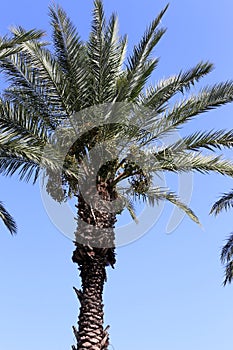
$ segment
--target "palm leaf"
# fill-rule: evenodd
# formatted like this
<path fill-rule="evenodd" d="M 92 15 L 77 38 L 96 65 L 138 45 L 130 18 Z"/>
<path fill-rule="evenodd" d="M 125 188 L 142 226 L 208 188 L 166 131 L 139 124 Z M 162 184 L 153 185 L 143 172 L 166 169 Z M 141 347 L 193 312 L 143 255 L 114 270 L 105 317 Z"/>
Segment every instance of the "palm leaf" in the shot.
<path fill-rule="evenodd" d="M 69 99 L 70 95 L 68 89 L 69 85 L 64 73 L 59 65 L 52 55 L 50 51 L 42 46 L 39 42 L 35 41 L 29 41 L 22 44 L 22 51 L 26 56 L 31 66 L 33 66 L 38 78 L 41 80 L 46 88 L 46 92 L 44 91 L 45 95 L 49 96 L 50 100 L 57 104 L 57 108 L 65 113 L 69 114 L 70 112 Z M 13 33 L 17 36 L 25 31 L 21 28 L 15 28 Z"/>
<path fill-rule="evenodd" d="M 118 94 L 117 101 L 121 101 L 127 97 L 131 102 L 138 96 L 138 92 L 142 89 L 144 83 L 146 82 L 152 71 L 144 68 L 146 64 L 147 66 L 149 57 L 152 51 L 163 35 L 167 29 L 157 29 L 160 23 L 162 18 L 168 8 L 168 4 L 165 7 L 159 14 L 152 22 L 146 30 L 143 36 L 138 45 L 134 47 L 133 54 L 128 58 L 128 62 L 126 66 L 127 71 L 124 82 L 121 87 Z M 153 59 L 153 69 L 155 68 L 158 62 L 158 59 Z"/>
<path fill-rule="evenodd" d="M 102 1 L 95 1 L 95 6 L 93 14 L 92 28 L 87 46 L 88 62 L 88 66 L 90 77 L 89 86 L 90 92 L 90 98 L 94 99 L 91 103 L 101 103 L 105 101 L 113 101 L 116 95 L 117 87 L 119 87 L 119 83 L 118 79 L 121 75 L 122 67 L 126 51 L 127 37 L 119 38 L 118 33 L 118 17 L 113 13 L 108 23 L 106 21 Z"/>
<path fill-rule="evenodd" d="M 233 274 L 233 259 L 232 261 L 233 253 L 233 234 L 231 233 L 227 240 L 227 242 L 223 247 L 221 253 L 221 260 L 222 264 L 225 264 L 225 278 L 223 282 L 224 287 L 227 283 L 231 283 L 232 282 Z"/>
<path fill-rule="evenodd" d="M 121 201 L 123 207 L 127 209 L 132 219 L 137 223 L 138 223 L 138 221 L 137 217 L 136 212 L 133 201 L 132 200 L 129 196 L 124 193 L 122 193 L 123 189 L 123 187 L 119 187 L 118 190 L 118 197 Z"/>
<path fill-rule="evenodd" d="M 181 143 L 184 145 L 187 150 L 191 150 L 196 151 L 202 148 L 205 148 L 209 150 L 214 151 L 217 147 L 217 149 L 221 149 L 223 147 L 227 148 L 231 148 L 233 145 L 233 130 L 210 130 L 212 131 L 204 132 L 196 132 L 188 136 L 181 139 L 177 144 Z"/>
<path fill-rule="evenodd" d="M 31 29 L 33 30 L 25 31 L 17 35 L 16 34 L 13 38 L 8 36 L 0 37 L 0 59 L 4 59 L 9 56 L 18 52 L 22 50 L 22 46 L 21 44 L 27 41 L 31 40 L 35 40 L 40 39 L 43 35 L 44 37 L 44 32 L 39 30 Z"/>
<path fill-rule="evenodd" d="M 231 102 L 233 101 L 233 82 L 230 81 L 222 83 L 216 84 L 214 86 L 210 87 L 203 88 L 197 95 L 194 95 L 178 103 L 176 103 L 174 107 L 152 120 L 154 125 L 154 132 L 151 132 L 151 136 L 147 142 L 147 143 L 152 141 L 155 139 L 166 135 L 180 127 L 197 115 L 208 111 Z"/>
<path fill-rule="evenodd" d="M 221 156 L 207 156 L 199 154 L 192 153 L 188 153 L 184 152 L 184 153 L 177 156 L 173 156 L 169 159 L 165 158 L 163 162 L 161 162 L 159 170 L 166 170 L 174 172 L 184 172 L 197 171 L 204 174 L 205 173 L 213 172 L 218 173 L 224 175 L 233 176 L 233 163 L 227 160 L 223 160 Z M 155 164 L 155 170 L 157 165 Z"/>
<path fill-rule="evenodd" d="M 12 235 L 16 233 L 17 229 L 17 226 L 13 218 L 5 208 L 2 202 L 0 202 L 0 217 L 3 222 L 8 229 Z"/>
<path fill-rule="evenodd" d="M 146 89 L 146 92 L 140 95 L 141 104 L 146 107 L 155 110 L 159 113 L 164 112 L 167 106 L 166 103 L 176 94 L 180 92 L 183 93 L 186 91 L 190 90 L 191 86 L 194 86 L 195 82 L 197 82 L 203 77 L 212 71 L 213 67 L 212 63 L 206 62 L 201 62 L 192 68 L 186 71 L 182 71 L 177 75 L 162 80 L 154 87 L 152 86 Z"/>
<path fill-rule="evenodd" d="M 210 214 L 214 214 L 215 215 L 219 214 L 222 210 L 227 210 L 233 207 L 233 191 L 232 191 L 228 193 L 224 193 L 222 197 L 217 201 L 214 204 L 211 209 Z"/>
<path fill-rule="evenodd" d="M 229 261 L 225 266 L 225 277 L 223 282 L 223 286 L 224 286 L 228 283 L 231 283 L 233 278 L 233 261 Z"/>
<path fill-rule="evenodd" d="M 146 192 L 145 197 L 149 204 L 153 206 L 162 200 L 162 201 L 166 200 L 170 202 L 186 213 L 194 222 L 200 225 L 199 219 L 198 218 L 195 214 L 186 204 L 182 202 L 176 194 L 168 189 L 159 187 L 153 187 L 155 188 L 151 188 Z"/>
<path fill-rule="evenodd" d="M 70 101 L 71 105 L 73 103 L 73 109 L 77 111 L 78 110 L 85 107 L 84 100 L 85 102 L 85 91 L 88 92 L 88 86 L 87 82 L 88 78 L 88 74 L 86 68 L 85 48 L 78 34 L 77 30 L 64 10 L 59 5 L 54 5 L 49 7 L 51 21 L 53 40 L 55 51 L 55 53 L 58 63 L 61 67 L 70 83 L 68 88 L 71 92 Z"/>

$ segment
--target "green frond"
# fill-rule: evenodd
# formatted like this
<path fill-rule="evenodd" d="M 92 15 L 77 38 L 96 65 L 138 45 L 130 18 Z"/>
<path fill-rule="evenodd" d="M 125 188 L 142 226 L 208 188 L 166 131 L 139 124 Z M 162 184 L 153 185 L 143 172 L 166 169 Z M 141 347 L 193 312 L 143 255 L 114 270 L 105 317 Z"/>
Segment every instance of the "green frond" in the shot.
<path fill-rule="evenodd" d="M 133 164 L 140 165 L 140 169 L 142 169 L 145 173 L 150 174 L 157 173 L 161 171 L 166 171 L 178 173 L 181 172 L 192 172 L 196 171 L 205 174 L 211 172 L 218 173 L 224 175 L 233 176 L 233 162 L 227 159 L 223 159 L 222 155 L 217 156 L 209 155 L 205 155 L 200 152 L 190 152 L 185 149 L 185 145 L 175 145 L 178 147 L 173 147 L 173 144 L 169 147 L 158 149 L 154 148 L 150 149 L 145 149 L 143 150 L 135 146 L 135 151 L 129 155 L 130 162 Z"/>
<path fill-rule="evenodd" d="M 12 235 L 15 234 L 16 234 L 17 228 L 17 226 L 13 218 L 5 208 L 2 202 L 0 202 L 0 217 L 3 222 Z"/>
<path fill-rule="evenodd" d="M 54 5 L 49 7 L 49 13 L 51 20 L 51 24 L 53 32 L 53 42 L 55 50 L 56 56 L 60 65 L 69 76 L 72 76 L 73 74 L 72 70 L 76 71 L 78 67 L 78 63 L 80 62 L 80 50 L 82 53 L 83 45 L 77 32 L 77 30 L 64 10 L 58 5 Z"/>
<path fill-rule="evenodd" d="M 56 163 L 58 160 L 58 156 L 55 160 L 54 152 L 47 156 L 48 157 L 43 156 L 43 150 L 45 146 L 49 141 L 49 131 L 44 123 L 43 119 L 25 110 L 23 105 L 15 105 L 1 100 L 0 109 L 0 173 L 7 176 L 11 176 L 16 173 L 19 175 L 20 180 L 24 180 L 29 181 L 32 177 L 34 183 L 38 176 L 40 168 L 56 168 Z"/>
<path fill-rule="evenodd" d="M 142 67 L 150 55 L 152 51 L 164 33 L 166 29 L 157 29 L 160 23 L 162 18 L 166 11 L 168 7 L 168 4 L 152 22 L 146 30 L 143 36 L 138 45 L 134 47 L 133 54 L 129 56 L 127 68 L 129 72 L 134 73 Z"/>
<path fill-rule="evenodd" d="M 127 35 L 125 35 L 120 39 L 119 44 L 119 65 L 118 63 L 119 69 L 119 73 L 122 73 L 123 69 L 123 64 L 125 61 L 126 56 L 127 52 L 128 39 Z"/>
<path fill-rule="evenodd" d="M 51 118 L 52 115 L 55 116 L 57 105 L 51 99 L 51 92 L 47 90 L 43 80 L 40 76 L 39 71 L 36 71 L 35 67 L 28 56 L 24 53 L 21 52 L 10 56 L 4 59 L 0 60 L 0 67 L 7 79 L 10 85 L 4 92 L 3 96 L 6 101 L 12 101 L 14 105 L 23 105 L 25 110 L 28 110 L 35 115 L 35 113 L 40 114 L 43 118 L 44 122 L 48 127 L 53 129 L 56 124 L 54 118 Z"/>
<path fill-rule="evenodd" d="M 8 103 L 10 102 L 0 100 L 0 144 L 14 142 L 19 141 L 23 139 L 24 143 L 26 142 L 32 146 L 36 145 L 43 148 L 52 129 L 47 127 L 47 118 L 42 118 L 25 109 L 23 105 Z"/>
<path fill-rule="evenodd" d="M 43 79 L 40 78 L 39 73 L 35 71 L 34 65 L 30 62 L 29 57 L 21 53 L 19 54 L 12 55 L 5 59 L 0 60 L 0 68 L 4 73 L 7 78 L 8 82 L 10 83 L 10 87 L 5 90 L 4 94 L 4 98 L 8 101 L 13 101 L 15 105 L 27 105 L 27 109 L 31 111 L 33 110 L 42 115 L 44 120 L 49 127 L 52 128 L 55 126 L 54 119 L 52 121 L 51 115 L 57 107 L 50 98 L 50 92 L 47 98 L 47 91 Z"/>
<path fill-rule="evenodd" d="M 58 5 L 49 6 L 49 13 L 51 20 L 53 42 L 57 61 L 65 74 L 66 78 L 70 82 L 69 86 L 70 92 L 70 104 L 73 100 L 73 109 L 76 111 L 85 107 L 84 100 L 84 95 L 88 90 L 88 86 L 87 82 L 88 78 L 88 73 L 86 67 L 86 49 L 78 34 L 77 30 L 64 10 Z"/>
<path fill-rule="evenodd" d="M 183 93 L 187 91 L 199 81 L 203 77 L 209 73 L 213 70 L 213 65 L 208 62 L 204 62 L 200 61 L 197 65 L 190 69 L 186 71 L 182 71 L 177 75 L 161 80 L 155 87 L 151 86 L 152 87 L 147 88 L 146 93 L 142 93 L 139 98 L 142 105 L 146 107 L 151 108 L 159 113 L 163 112 L 166 108 L 168 101 L 175 95 L 180 92 Z"/>
<path fill-rule="evenodd" d="M 133 205 L 132 201 L 127 201 L 129 202 L 126 202 L 125 206 L 128 211 L 130 215 L 134 222 L 135 221 L 137 224 L 138 222 L 138 220 L 136 215 L 134 206 Z"/>
<path fill-rule="evenodd" d="M 111 69 L 108 72 L 109 76 L 111 76 L 112 81 L 110 81 L 114 87 L 114 94 L 115 90 L 116 80 L 122 72 L 123 64 L 125 59 L 127 47 L 127 36 L 119 37 L 119 33 L 118 18 L 116 14 L 112 14 L 108 23 L 105 30 L 105 41 L 104 39 L 105 44 L 104 46 L 105 56 Z"/>
<path fill-rule="evenodd" d="M 223 264 L 228 262 L 232 259 L 233 255 L 233 234 L 231 233 L 227 240 L 227 242 L 223 247 L 221 253 L 221 261 Z"/>
<path fill-rule="evenodd" d="M 147 61 L 141 69 L 141 74 L 131 87 L 132 89 L 130 96 L 130 100 L 134 101 L 137 100 L 138 100 L 138 96 L 144 87 L 146 83 L 150 76 L 157 66 L 158 64 L 158 59 L 154 58 L 156 59 L 151 59 L 147 60 Z"/>
<path fill-rule="evenodd" d="M 230 193 L 224 193 L 220 199 L 214 203 L 211 209 L 210 214 L 214 214 L 215 215 L 219 214 L 222 210 L 227 210 L 233 207 L 233 191 L 228 192 Z"/>
<path fill-rule="evenodd" d="M 231 161 L 225 160 L 220 156 L 207 156 L 200 154 L 183 152 L 183 153 L 179 152 L 177 156 L 172 153 L 170 157 L 166 157 L 161 161 L 158 156 L 159 163 L 155 163 L 155 172 L 157 167 L 161 168 L 157 170 L 165 170 L 175 172 L 191 172 L 196 171 L 204 174 L 206 173 L 213 172 L 218 173 L 224 175 L 233 176 L 233 164 Z M 156 159 L 156 153 L 155 156 Z"/>
<path fill-rule="evenodd" d="M 154 122 L 154 131 L 150 133 L 153 135 L 150 138 L 147 143 L 157 138 L 165 135 L 172 131 L 176 130 L 194 117 L 200 114 L 216 108 L 220 106 L 224 105 L 233 101 L 233 81 L 227 81 L 227 82 L 216 84 L 211 87 L 207 87 L 202 89 L 199 93 L 183 100 L 175 105 L 172 109 L 168 109 L 163 113 L 155 119 L 151 120 Z"/>
<path fill-rule="evenodd" d="M 114 101 L 119 85 L 119 80 L 122 73 L 122 67 L 125 56 L 127 44 L 127 37 L 120 38 L 118 35 L 118 17 L 113 13 L 107 24 L 101 1 L 95 2 L 95 7 L 93 15 L 93 19 L 92 28 L 87 46 L 89 77 L 90 98 L 93 99 L 92 103 L 97 103 L 110 102 Z"/>
<path fill-rule="evenodd" d="M 38 177 L 40 169 L 39 163 L 29 159 L 26 159 L 26 156 L 22 157 L 15 155 L 10 155 L 6 153 L 4 156 L 1 149 L 0 154 L 0 174 L 4 175 L 5 176 L 11 176 L 15 174 L 17 174 L 20 180 L 24 180 L 27 182 L 32 179 L 33 183 L 35 183 Z"/>
<path fill-rule="evenodd" d="M 203 132 L 199 131 L 192 134 L 183 138 L 179 141 L 178 142 L 182 143 L 187 150 L 191 150 L 196 151 L 202 148 L 205 148 L 211 151 L 213 151 L 217 148 L 218 149 L 225 147 L 225 148 L 229 148 L 233 147 L 233 130 L 220 130 L 214 131 L 216 130 L 212 130 L 210 131 Z"/>
<path fill-rule="evenodd" d="M 165 188 L 157 187 L 153 188 L 151 188 L 146 192 L 145 197 L 150 205 L 155 206 L 153 205 L 158 204 L 158 202 L 162 200 L 166 200 L 170 202 L 186 213 L 193 221 L 200 225 L 199 219 L 198 218 L 195 214 L 186 204 L 182 202 L 176 194 Z"/>
<path fill-rule="evenodd" d="M 72 166 L 71 165 L 67 167 L 67 163 L 64 159 L 64 155 L 56 151 L 56 147 L 51 147 L 51 151 L 44 154 L 42 150 L 36 147 L 32 147 L 29 145 L 18 142 L 13 142 L 3 145 L 0 144 L 0 174 L 5 176 L 9 176 L 18 175 L 19 180 L 28 182 L 32 180 L 34 184 L 38 179 L 39 174 L 46 170 L 54 173 L 69 179 L 74 179 L 78 180 L 77 169 Z M 63 164 L 62 170 L 60 164 Z"/>
<path fill-rule="evenodd" d="M 134 222 L 138 223 L 138 221 L 135 210 L 133 202 L 130 198 L 129 196 L 122 194 L 119 188 L 118 189 L 118 197 L 122 202 L 122 206 L 127 209 L 133 221 L 136 221 Z"/>
<path fill-rule="evenodd" d="M 61 68 L 56 61 L 49 50 L 41 46 L 39 42 L 35 41 L 28 41 L 22 44 L 22 52 L 26 57 L 29 62 L 31 68 L 39 79 L 41 82 L 42 80 L 45 87 L 43 91 L 47 98 L 48 104 L 50 101 L 56 102 L 58 108 L 65 113 L 69 114 L 70 112 L 69 99 L 70 95 L 69 90 L 69 83 L 66 78 L 64 73 Z M 19 30 L 23 31 L 23 29 L 15 29 L 15 34 L 18 35 L 20 34 Z"/>
<path fill-rule="evenodd" d="M 233 277 L 233 262 L 232 260 L 228 262 L 225 266 L 225 277 L 223 282 L 223 286 L 226 286 L 227 283 L 231 284 Z"/>
<path fill-rule="evenodd" d="M 102 1 L 96 0 L 94 3 L 93 18 L 92 23 L 92 27 L 87 45 L 88 51 L 88 63 L 90 74 L 91 81 L 90 82 L 90 86 L 93 97 L 92 104 L 103 102 L 102 92 L 102 88 L 104 83 L 102 77 L 102 64 L 104 64 L 103 59 L 104 36 L 104 32 L 106 27 L 106 23 L 104 11 Z"/>
<path fill-rule="evenodd" d="M 185 137 L 181 138 L 176 142 L 157 151 L 156 155 L 159 159 L 168 157 L 172 154 L 177 155 L 179 151 L 181 153 L 187 150 L 190 151 L 200 151 L 203 149 L 207 149 L 211 151 L 215 151 L 215 149 L 222 149 L 223 147 L 228 148 L 233 148 L 233 130 L 212 130 L 210 131 L 198 131 L 191 134 Z"/>
<path fill-rule="evenodd" d="M 231 283 L 233 278 L 233 234 L 231 233 L 227 240 L 227 243 L 224 245 L 222 249 L 220 258 L 223 265 L 224 264 L 225 266 L 225 277 L 223 283 L 224 287 L 227 283 Z"/>
<path fill-rule="evenodd" d="M 34 29 L 27 31 L 25 31 L 13 37 L 13 38 L 8 36 L 0 37 L 0 60 L 5 58 L 20 51 L 22 48 L 21 44 L 27 41 L 40 39 L 45 33 L 42 31 Z"/>
<path fill-rule="evenodd" d="M 165 33 L 166 29 L 158 29 L 160 22 L 168 7 L 167 5 L 152 22 L 145 32 L 143 36 L 138 45 L 134 47 L 133 54 L 129 56 L 126 66 L 127 73 L 125 79 L 125 84 L 121 86 L 121 88 L 118 93 L 117 101 L 121 101 L 126 98 L 130 101 L 134 101 L 137 94 L 141 90 L 143 85 L 146 81 L 152 72 L 145 69 L 145 65 L 146 65 L 154 48 L 160 40 Z M 153 67 L 155 68 L 158 62 L 158 59 L 154 59 L 154 63 Z"/>
<path fill-rule="evenodd" d="M 171 120 L 172 124 L 178 126 L 181 122 L 182 124 L 192 118 L 192 117 L 230 102 L 232 102 L 233 98 L 233 81 L 228 82 L 220 83 L 210 87 L 203 88 L 200 93 L 185 100 L 180 103 L 174 107 L 170 114 L 169 111 L 167 115 L 167 120 Z"/>

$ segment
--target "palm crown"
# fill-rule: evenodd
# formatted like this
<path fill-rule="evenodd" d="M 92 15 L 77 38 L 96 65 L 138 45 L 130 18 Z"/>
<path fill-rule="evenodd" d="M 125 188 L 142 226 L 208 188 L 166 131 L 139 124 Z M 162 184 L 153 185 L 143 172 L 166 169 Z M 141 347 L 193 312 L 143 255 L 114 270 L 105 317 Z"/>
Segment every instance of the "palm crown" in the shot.
<path fill-rule="evenodd" d="M 50 12 L 54 50 L 50 51 L 41 39 L 43 32 L 33 32 L 31 39 L 17 44 L 17 40 L 27 34 L 23 27 L 12 28 L 13 37 L 11 50 L 19 51 L 1 59 L 0 65 L 10 84 L 3 94 L 0 107 L 1 149 L 0 172 L 5 175 L 11 175 L 18 171 L 20 179 L 37 179 L 40 169 L 46 169 L 46 174 L 51 176 L 51 180 L 47 187 L 51 194 L 55 179 L 56 165 L 59 155 L 48 157 L 43 156 L 44 145 L 55 144 L 54 135 L 58 127 L 64 137 L 66 126 L 65 121 L 76 113 L 94 105 L 126 102 L 133 105 L 134 116 L 129 125 L 135 124 L 135 128 L 122 128 L 126 120 L 121 112 L 121 120 L 111 126 L 94 128 L 78 139 L 67 155 L 65 165 L 61 174 L 63 186 L 69 187 L 69 194 L 76 191 L 75 180 L 77 176 L 74 170 L 86 154 L 96 144 L 91 140 L 112 140 L 120 135 L 127 138 L 134 146 L 134 152 L 149 160 L 152 156 L 157 161 L 142 169 L 136 169 L 132 158 L 124 161 L 119 156 L 108 166 L 115 170 L 114 185 L 126 178 L 131 179 L 130 193 L 136 198 L 142 196 L 151 203 L 157 200 L 166 199 L 182 207 L 195 221 L 199 221 L 192 211 L 179 201 L 175 194 L 165 189 L 151 187 L 149 181 L 152 174 L 161 171 L 179 172 L 196 170 L 204 173 L 211 171 L 229 175 L 233 174 L 232 164 L 218 156 L 206 155 L 201 154 L 202 149 L 212 150 L 219 148 L 232 146 L 233 132 L 224 130 L 201 132 L 196 132 L 172 144 L 159 148 L 154 147 L 157 140 L 178 129 L 195 116 L 201 113 L 232 101 L 233 97 L 233 82 L 226 82 L 202 89 L 198 94 L 183 98 L 172 104 L 173 97 L 178 94 L 184 95 L 201 78 L 210 72 L 214 66 L 208 62 L 200 62 L 190 70 L 182 71 L 177 75 L 161 81 L 157 85 L 145 88 L 145 84 L 158 63 L 158 59 L 150 58 L 153 49 L 165 32 L 165 29 L 158 29 L 160 21 L 167 8 L 163 10 L 147 29 L 138 45 L 134 47 L 133 53 L 125 61 L 127 37 L 118 38 L 117 16 L 113 15 L 107 24 L 101 1 L 95 1 L 94 15 L 90 37 L 86 44 L 81 41 L 76 29 L 62 9 L 57 6 L 50 7 Z M 80 129 L 90 121 L 89 116 L 77 123 Z M 146 108 L 146 113 L 142 116 L 142 108 Z M 64 199 L 60 192 L 59 200 Z M 147 186 L 142 187 L 146 180 Z"/>
<path fill-rule="evenodd" d="M 153 205 L 162 200 L 168 200 L 179 207 L 198 223 L 198 218 L 188 206 L 180 200 L 176 194 L 168 189 L 154 185 L 153 179 L 162 172 L 166 171 L 174 173 L 196 171 L 203 173 L 214 172 L 233 177 L 233 164 L 214 151 L 233 146 L 233 130 L 196 131 L 176 141 L 158 146 L 160 140 L 166 140 L 167 136 L 179 129 L 196 116 L 207 111 L 233 101 L 233 82 L 229 81 L 202 88 L 196 95 L 191 92 L 192 86 L 213 70 L 213 64 L 202 61 L 192 68 L 160 81 L 155 86 L 146 85 L 159 60 L 152 57 L 153 49 L 166 31 L 160 27 L 160 22 L 168 6 L 152 21 L 131 54 L 127 57 L 127 36 L 119 37 L 117 16 L 113 14 L 107 23 L 101 0 L 95 0 L 92 26 L 88 42 L 81 41 L 75 26 L 60 6 L 50 6 L 53 50 L 43 38 L 43 32 L 34 30 L 27 33 L 22 27 L 11 28 L 12 38 L 1 38 L 0 67 L 10 85 L 4 90 L 0 103 L 0 173 L 4 175 L 18 174 L 20 179 L 36 181 L 41 171 L 47 179 L 46 189 L 55 200 L 62 202 L 70 196 L 76 196 L 78 203 L 78 230 L 76 234 L 76 248 L 72 260 L 80 265 L 83 291 L 76 291 L 81 304 L 79 331 L 74 328 L 79 348 L 107 349 L 108 335 L 103 329 L 102 292 L 105 279 L 105 266 L 115 262 L 113 229 L 117 214 L 127 207 L 134 219 L 133 200 L 142 199 Z M 89 230 L 85 228 L 84 222 L 109 234 L 109 240 L 104 237 L 101 246 L 92 246 Z M 113 211 L 106 209 L 111 202 L 117 203 Z M 88 237 L 83 246 L 79 240 L 80 236 Z M 86 201 L 86 194 L 91 198 L 91 204 Z M 101 203 L 101 208 L 91 206 Z"/>

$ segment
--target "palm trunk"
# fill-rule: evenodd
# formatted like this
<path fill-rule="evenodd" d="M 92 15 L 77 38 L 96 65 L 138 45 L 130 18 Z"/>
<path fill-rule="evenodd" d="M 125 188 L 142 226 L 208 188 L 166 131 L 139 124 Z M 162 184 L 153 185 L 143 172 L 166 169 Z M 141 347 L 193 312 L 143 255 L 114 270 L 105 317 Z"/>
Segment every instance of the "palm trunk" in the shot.
<path fill-rule="evenodd" d="M 104 257 L 92 255 L 85 259 L 84 263 L 79 263 L 80 275 L 82 282 L 82 290 L 75 289 L 81 305 L 78 324 L 78 332 L 74 326 L 74 331 L 77 341 L 77 347 L 73 346 L 73 350 L 82 350 L 86 349 L 99 350 L 108 350 L 109 339 L 107 330 L 103 328 L 104 320 L 103 302 L 102 297 L 104 284 L 106 280 L 106 262 Z"/>
<path fill-rule="evenodd" d="M 78 196 L 78 229 L 76 233 L 76 248 L 74 251 L 72 259 L 74 263 L 78 263 L 82 285 L 81 291 L 74 288 L 81 305 L 78 323 L 78 329 L 72 327 L 77 341 L 77 345 L 72 347 L 73 350 L 107 350 L 109 345 L 108 326 L 104 329 L 103 292 L 104 284 L 106 280 L 106 266 L 111 265 L 113 268 L 115 261 L 114 236 L 114 226 L 116 219 L 115 214 L 91 209 L 89 205 L 84 200 L 82 196 Z"/>

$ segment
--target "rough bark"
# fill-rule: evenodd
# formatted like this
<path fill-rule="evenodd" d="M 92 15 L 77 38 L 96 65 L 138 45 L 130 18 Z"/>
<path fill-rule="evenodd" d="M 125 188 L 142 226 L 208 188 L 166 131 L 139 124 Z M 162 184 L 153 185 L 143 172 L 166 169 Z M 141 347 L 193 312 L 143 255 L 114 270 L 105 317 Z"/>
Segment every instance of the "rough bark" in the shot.
<path fill-rule="evenodd" d="M 92 251 L 92 254 L 81 263 L 79 263 L 80 276 L 82 281 L 82 290 L 74 289 L 81 304 L 78 325 L 78 330 L 74 327 L 74 332 L 77 342 L 77 347 L 73 346 L 73 350 L 84 350 L 88 349 L 99 350 L 108 350 L 109 338 L 107 329 L 104 329 L 104 315 L 103 306 L 104 308 L 102 297 L 104 284 L 106 280 L 106 259 Z M 74 256 L 72 260 L 76 260 Z"/>
<path fill-rule="evenodd" d="M 104 284 L 106 281 L 106 266 L 110 265 L 114 268 L 115 260 L 114 233 L 114 225 L 116 221 L 116 215 L 110 211 L 106 210 L 106 200 L 110 202 L 114 195 L 109 195 L 109 190 L 103 189 L 104 195 L 105 205 L 98 206 L 94 204 L 94 208 L 88 203 L 84 199 L 80 194 L 78 198 L 78 229 L 76 233 L 75 249 L 72 258 L 73 262 L 78 264 L 82 285 L 81 291 L 74 288 L 80 303 L 80 312 L 78 322 L 78 328 L 73 327 L 74 334 L 77 341 L 77 346 L 72 346 L 72 350 L 107 350 L 109 343 L 108 327 L 104 328 L 103 292 Z"/>

